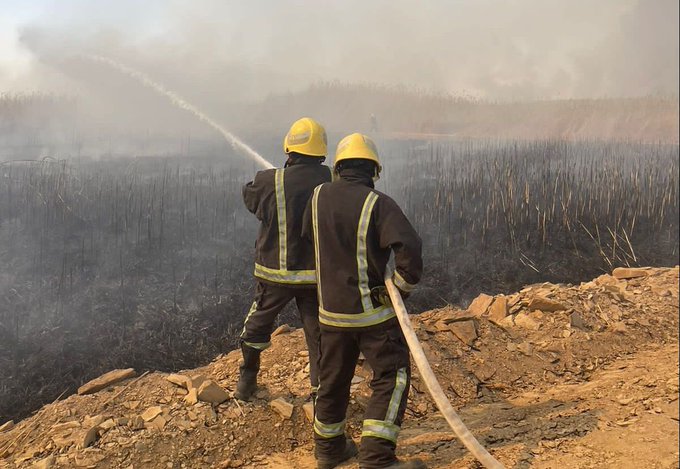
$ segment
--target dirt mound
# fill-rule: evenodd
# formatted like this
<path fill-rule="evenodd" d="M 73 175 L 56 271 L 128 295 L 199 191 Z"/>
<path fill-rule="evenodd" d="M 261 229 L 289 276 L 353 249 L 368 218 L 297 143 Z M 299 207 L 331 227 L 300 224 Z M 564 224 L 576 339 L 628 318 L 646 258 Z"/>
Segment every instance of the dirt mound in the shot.
<path fill-rule="evenodd" d="M 577 286 L 545 284 L 532 285 L 513 295 L 492 297 L 481 294 L 466 311 L 450 307 L 413 316 L 416 329 L 440 382 L 472 431 L 508 467 L 677 467 L 678 409 L 678 267 L 670 269 L 624 269 Z M 153 373 L 131 378 L 131 369 L 110 374 L 81 388 L 81 393 L 46 406 L 28 420 L 0 427 L 0 467 L 21 468 L 113 467 L 118 468 L 267 467 L 314 467 L 310 424 L 304 410 L 308 392 L 308 359 L 302 333 L 282 328 L 273 340 L 273 348 L 264 354 L 260 390 L 252 403 L 240 403 L 230 398 L 238 373 L 239 352 L 221 356 L 207 366 L 175 375 Z M 401 434 L 400 451 L 405 458 L 417 455 L 438 468 L 477 467 L 446 426 L 415 371 L 405 427 Z M 357 367 L 348 419 L 350 433 L 357 438 L 369 393 L 370 369 L 362 362 Z"/>

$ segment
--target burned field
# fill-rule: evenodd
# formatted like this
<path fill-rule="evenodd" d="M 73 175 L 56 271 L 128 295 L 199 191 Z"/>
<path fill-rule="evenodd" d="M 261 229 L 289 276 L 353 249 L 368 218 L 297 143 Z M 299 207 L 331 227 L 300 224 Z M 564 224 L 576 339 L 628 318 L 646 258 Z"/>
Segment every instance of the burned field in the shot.
<path fill-rule="evenodd" d="M 258 223 L 242 206 L 240 190 L 256 169 L 234 156 L 216 155 L 197 158 L 137 158 L 3 163 L 0 167 L 0 374 L 0 421 L 25 415 L 64 392 L 72 392 L 82 382 L 114 367 L 172 370 L 196 366 L 234 347 L 253 289 L 251 256 Z M 426 280 L 409 302 L 413 312 L 450 303 L 464 304 L 479 294 L 509 292 L 536 281 L 573 282 L 590 279 L 619 265 L 673 266 L 678 262 L 678 145 L 601 142 L 515 141 L 423 142 L 424 141 L 379 141 L 386 170 L 377 188 L 395 197 L 424 238 Z M 295 321 L 291 310 L 280 321 Z"/>

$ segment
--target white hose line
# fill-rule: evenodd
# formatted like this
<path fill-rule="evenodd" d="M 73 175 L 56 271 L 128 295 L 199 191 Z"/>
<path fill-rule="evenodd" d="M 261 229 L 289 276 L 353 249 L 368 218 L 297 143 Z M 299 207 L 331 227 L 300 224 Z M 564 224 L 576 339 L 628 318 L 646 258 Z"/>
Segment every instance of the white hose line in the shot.
<path fill-rule="evenodd" d="M 407 311 L 400 293 L 392 281 L 390 271 L 384 280 L 394 309 L 412 355 L 424 382 L 437 407 L 444 416 L 456 435 L 463 444 L 482 465 L 488 469 L 504 469 L 503 465 L 499 462 L 485 449 L 467 428 L 451 405 L 432 370 L 410 321 Z"/>
<path fill-rule="evenodd" d="M 226 129 L 196 107 L 174 92 L 152 79 L 146 74 L 107 57 L 94 55 L 87 55 L 83 57 L 91 61 L 104 64 L 138 81 L 143 85 L 154 90 L 158 93 L 168 98 L 175 107 L 188 111 L 201 121 L 207 124 L 217 131 L 230 143 L 232 147 L 241 151 L 255 162 L 265 169 L 273 169 L 274 167 L 270 162 L 234 134 Z"/>

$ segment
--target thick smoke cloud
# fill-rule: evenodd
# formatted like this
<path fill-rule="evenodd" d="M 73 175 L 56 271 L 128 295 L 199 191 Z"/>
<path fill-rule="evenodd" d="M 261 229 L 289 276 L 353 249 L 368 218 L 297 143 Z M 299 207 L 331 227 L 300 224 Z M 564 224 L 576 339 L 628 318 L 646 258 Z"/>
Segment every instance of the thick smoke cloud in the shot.
<path fill-rule="evenodd" d="M 399 85 L 440 92 L 499 100 L 676 94 L 678 86 L 678 0 L 456 0 L 390 0 L 321 2 L 268 0 L 245 2 L 202 0 L 89 2 L 85 0 L 46 1 L 5 2 L 1 22 L 0 90 L 50 89 L 80 91 L 89 77 L 86 66 L 77 68 L 78 77 L 68 60 L 76 55 L 93 53 L 111 57 L 145 71 L 199 103 L 258 99 L 272 93 L 295 91 L 319 81 L 364 82 Z"/>

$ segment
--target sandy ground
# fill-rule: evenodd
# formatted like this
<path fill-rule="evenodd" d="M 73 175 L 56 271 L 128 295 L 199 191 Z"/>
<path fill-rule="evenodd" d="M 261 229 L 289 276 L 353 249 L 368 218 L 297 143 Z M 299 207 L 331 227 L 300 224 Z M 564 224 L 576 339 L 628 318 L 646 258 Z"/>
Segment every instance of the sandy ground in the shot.
<path fill-rule="evenodd" d="M 536 284 L 508 297 L 481 297 L 466 311 L 448 307 L 414 316 L 413 323 L 435 373 L 464 422 L 497 459 L 509 468 L 678 468 L 678 268 L 646 269 L 631 279 L 605 275 L 580 285 Z M 302 408 L 308 397 L 308 360 L 302 332 L 282 330 L 264 356 L 259 390 L 254 401 L 246 403 L 229 398 L 218 404 L 186 402 L 190 386 L 157 372 L 114 384 L 94 394 L 72 396 L 44 407 L 32 417 L 0 431 L 0 468 L 150 468 L 159 469 L 255 467 L 270 468 L 315 468 L 311 425 Z M 422 458 L 433 468 L 476 468 L 480 467 L 458 442 L 428 396 L 418 373 L 414 371 L 406 418 L 400 437 L 398 453 L 403 459 Z M 210 379 L 230 395 L 238 375 L 239 352 L 232 352 L 199 369 L 182 371 L 182 377 Z M 370 369 L 362 362 L 357 366 L 348 418 L 348 432 L 358 443 L 363 412 L 369 395 Z M 278 413 L 271 402 L 280 397 L 292 413 Z M 356 461 L 349 461 L 344 467 L 358 468 Z"/>

